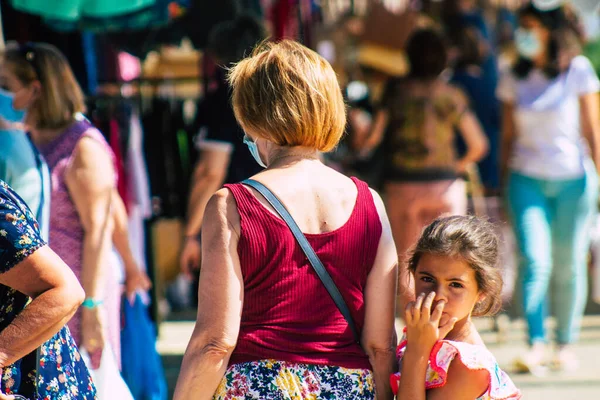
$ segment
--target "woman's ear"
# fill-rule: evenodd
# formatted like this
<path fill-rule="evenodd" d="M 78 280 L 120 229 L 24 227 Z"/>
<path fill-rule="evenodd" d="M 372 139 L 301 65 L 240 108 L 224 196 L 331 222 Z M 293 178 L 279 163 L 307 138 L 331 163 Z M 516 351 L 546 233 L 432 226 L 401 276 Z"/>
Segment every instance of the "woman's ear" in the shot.
<path fill-rule="evenodd" d="M 476 302 L 481 303 L 482 303 L 487 299 L 487 295 L 483 294 L 485 293 L 480 293 L 478 296 L 478 301 Z"/>
<path fill-rule="evenodd" d="M 41 84 L 39 80 L 34 80 L 30 85 L 32 96 L 35 99 L 39 98 L 41 94 L 42 88 Z"/>

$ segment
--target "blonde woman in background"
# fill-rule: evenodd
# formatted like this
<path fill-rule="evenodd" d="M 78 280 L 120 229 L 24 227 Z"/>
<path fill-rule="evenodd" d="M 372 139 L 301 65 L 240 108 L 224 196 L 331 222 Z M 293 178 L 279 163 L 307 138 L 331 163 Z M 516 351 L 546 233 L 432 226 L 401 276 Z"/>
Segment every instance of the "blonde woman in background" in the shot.
<path fill-rule="evenodd" d="M 120 357 L 120 310 L 122 287 L 112 251 L 112 239 L 124 258 L 128 274 L 128 292 L 135 287 L 148 288 L 149 280 L 129 261 L 125 208 L 116 190 L 116 176 L 113 164 L 113 154 L 101 133 L 81 114 L 85 109 L 83 94 L 65 57 L 53 45 L 29 43 L 24 45 L 9 44 L 3 53 L 2 79 L 9 91 L 13 93 L 13 108 L 26 111 L 24 124 L 48 165 L 51 176 L 49 244 L 52 248 L 72 269 L 86 291 L 83 306 L 69 322 L 69 327 L 77 344 L 91 355 L 92 366 L 98 367 L 107 339 L 118 363 Z"/>

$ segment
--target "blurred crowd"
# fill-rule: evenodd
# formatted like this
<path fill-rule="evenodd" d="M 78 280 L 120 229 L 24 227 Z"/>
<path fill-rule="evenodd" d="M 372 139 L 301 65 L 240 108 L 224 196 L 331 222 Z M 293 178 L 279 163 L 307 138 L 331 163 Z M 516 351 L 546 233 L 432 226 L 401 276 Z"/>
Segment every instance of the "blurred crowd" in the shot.
<path fill-rule="evenodd" d="M 527 322 L 530 351 L 515 360 L 516 368 L 537 375 L 549 367 L 575 371 L 578 364 L 571 347 L 579 338 L 580 324 L 588 298 L 589 259 L 598 204 L 598 171 L 600 167 L 600 80 L 600 14 L 583 15 L 569 3 L 543 7 L 524 0 L 504 1 L 448 0 L 437 2 L 357 2 L 314 31 L 314 49 L 335 68 L 347 108 L 347 123 L 344 136 L 334 150 L 314 156 L 335 171 L 362 179 L 382 196 L 399 260 L 396 317 L 401 318 L 414 293 L 407 261 L 424 227 L 441 216 L 475 214 L 492 219 L 512 247 L 502 256 L 503 267 L 515 269 L 522 311 Z M 71 333 L 51 332 L 66 358 L 71 341 L 79 346 L 93 375 L 102 363 L 117 371 L 121 368 L 123 338 L 132 347 L 138 330 L 146 331 L 137 362 L 147 365 L 158 383 L 163 379 L 154 344 L 155 332 L 148 313 L 148 294 L 152 282 L 131 245 L 127 206 L 119 192 L 118 156 L 92 121 L 85 117 L 84 96 L 65 57 L 55 46 L 40 43 L 10 44 L 2 51 L 0 106 L 0 179 L 13 188 L 32 212 L 21 217 L 36 227 L 33 236 L 18 241 L 21 250 L 0 272 L 4 272 L 45 243 L 67 264 L 86 294 L 81 300 L 73 296 L 68 325 Z M 270 36 L 269 27 L 253 16 L 243 15 L 212 28 L 205 49 L 206 87 L 194 120 L 198 161 L 194 164 L 186 211 L 184 238 L 179 260 L 181 272 L 195 285 L 192 296 L 196 301 L 203 257 L 201 228 L 216 215 L 207 213 L 210 199 L 225 184 L 235 184 L 268 168 L 256 144 L 238 123 L 240 113 L 231 104 L 230 69 L 251 53 L 253 48 Z M 8 281 L 0 281 L 0 324 L 10 324 L 16 310 L 44 291 L 34 286 L 12 291 Z M 28 373 L 33 374 L 40 358 L 57 363 L 48 334 L 37 355 L 30 343 L 19 344 Z M 2 393 L 30 393 L 35 385 L 24 380 L 19 390 L 20 368 L 3 369 Z M 38 370 L 47 381 L 56 380 L 58 390 L 86 390 L 87 373 L 65 383 L 56 369 Z M 100 399 L 109 397 L 111 379 L 95 373 Z M 556 334 L 550 336 L 544 323 L 552 311 L 556 318 Z M 123 333 L 123 319 L 135 314 L 129 333 Z M 154 392 L 163 397 L 166 388 L 158 384 Z"/>

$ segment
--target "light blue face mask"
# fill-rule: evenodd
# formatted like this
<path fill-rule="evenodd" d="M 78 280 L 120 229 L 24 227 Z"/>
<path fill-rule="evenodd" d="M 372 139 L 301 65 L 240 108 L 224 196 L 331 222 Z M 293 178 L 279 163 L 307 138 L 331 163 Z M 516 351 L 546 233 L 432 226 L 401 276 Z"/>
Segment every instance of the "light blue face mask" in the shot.
<path fill-rule="evenodd" d="M 542 50 L 542 45 L 536 34 L 530 30 L 520 28 L 515 31 L 515 42 L 516 48 L 519 54 L 523 57 L 530 60 L 538 56 Z"/>
<path fill-rule="evenodd" d="M 266 168 L 268 168 L 267 167 L 264 163 L 260 157 L 259 151 L 256 142 L 251 139 L 248 135 L 244 135 L 243 141 L 247 146 L 251 154 L 255 160 L 261 167 Z"/>

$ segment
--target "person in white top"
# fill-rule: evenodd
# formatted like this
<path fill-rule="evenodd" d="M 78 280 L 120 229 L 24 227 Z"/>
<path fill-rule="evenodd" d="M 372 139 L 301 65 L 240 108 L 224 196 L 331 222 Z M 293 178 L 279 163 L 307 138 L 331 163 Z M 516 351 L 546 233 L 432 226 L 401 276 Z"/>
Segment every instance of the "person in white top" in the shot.
<path fill-rule="evenodd" d="M 589 246 L 589 233 L 598 198 L 598 170 L 600 155 L 600 105 L 598 97 L 600 82 L 589 60 L 578 54 L 579 42 L 560 8 L 542 11 L 530 5 L 520 11 L 519 27 L 515 36 L 515 43 L 520 57 L 510 71 L 505 72 L 499 83 L 497 95 L 502 102 L 504 111 L 501 165 L 510 217 L 520 252 L 520 275 L 523 291 L 523 303 L 528 329 L 531 351 L 517 359 L 517 366 L 527 371 L 535 373 L 546 371 L 548 341 L 544 323 L 547 314 L 549 286 L 553 283 L 554 310 L 557 321 L 556 336 L 559 348 L 550 365 L 565 369 L 575 369 L 578 363 L 569 346 L 578 339 L 580 321 L 587 299 L 587 273 L 586 263 Z"/>

